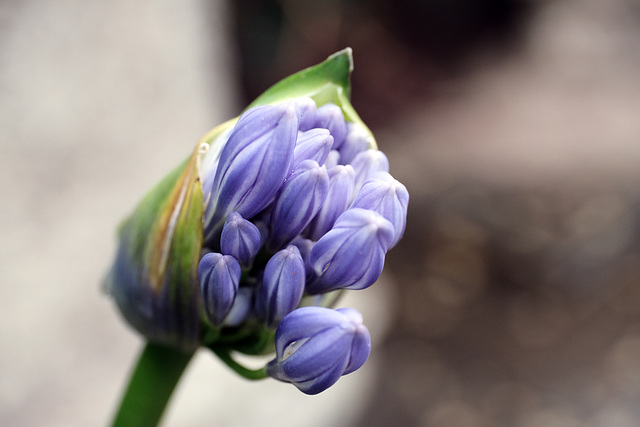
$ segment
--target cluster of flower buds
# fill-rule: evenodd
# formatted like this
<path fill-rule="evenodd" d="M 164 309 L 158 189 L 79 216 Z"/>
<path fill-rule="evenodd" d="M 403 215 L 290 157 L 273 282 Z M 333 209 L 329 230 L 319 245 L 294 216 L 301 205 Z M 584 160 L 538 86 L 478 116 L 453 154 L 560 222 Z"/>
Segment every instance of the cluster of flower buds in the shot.
<path fill-rule="evenodd" d="M 263 93 L 239 118 L 223 123 L 204 136 L 191 157 L 160 182 L 142 201 L 120 228 L 118 250 L 104 285 L 129 323 L 149 341 L 191 353 L 200 346 L 208 347 L 237 372 L 249 378 L 269 376 L 294 384 L 305 393 L 317 394 L 333 384 L 338 378 L 359 368 L 369 355 L 370 337 L 359 313 L 351 309 L 331 309 L 343 289 L 359 290 L 371 286 L 380 276 L 387 251 L 397 244 L 405 231 L 408 197 L 407 189 L 390 175 L 387 157 L 376 148 L 374 137 L 349 103 L 349 79 L 353 66 L 350 48 L 330 56 L 326 61 L 288 77 Z M 275 351 L 277 357 L 262 370 L 251 372 L 237 363 L 231 353 L 264 354 Z"/>
<path fill-rule="evenodd" d="M 254 107 L 243 114 L 231 131 L 221 137 L 222 149 L 208 153 L 204 146 L 202 163 L 210 168 L 203 173 L 204 203 L 204 248 L 198 271 L 200 290 L 207 320 L 215 327 L 258 321 L 270 328 L 276 328 L 276 358 L 269 366 L 268 373 L 278 379 L 291 382 L 306 393 L 315 394 L 335 383 L 339 377 L 360 367 L 369 354 L 369 335 L 358 312 L 351 309 L 339 311 L 317 307 L 297 308 L 322 300 L 319 296 L 335 290 L 368 288 L 377 280 L 382 271 L 386 252 L 399 241 L 404 231 L 409 196 L 405 187 L 388 173 L 388 161 L 383 152 L 369 148 L 367 136 L 355 123 L 346 122 L 339 107 L 330 103 L 317 107 L 312 98 L 300 98 L 275 105 Z"/>

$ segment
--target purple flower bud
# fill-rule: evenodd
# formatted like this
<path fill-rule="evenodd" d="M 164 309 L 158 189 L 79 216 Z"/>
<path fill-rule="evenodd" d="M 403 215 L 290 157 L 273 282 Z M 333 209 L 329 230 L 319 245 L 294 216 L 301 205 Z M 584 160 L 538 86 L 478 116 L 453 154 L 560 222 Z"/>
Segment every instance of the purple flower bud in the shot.
<path fill-rule="evenodd" d="M 347 131 L 346 123 L 342 112 L 341 108 L 334 104 L 325 104 L 317 109 L 316 113 L 315 122 L 313 126 L 315 128 L 327 128 L 334 139 L 334 143 L 332 149 L 338 149 L 343 143 L 345 139 Z M 308 129 L 300 129 L 304 131 Z"/>
<path fill-rule="evenodd" d="M 276 253 L 267 263 L 263 276 L 263 281 L 256 294 L 256 313 L 268 326 L 273 327 L 286 315 L 295 309 L 300 302 L 304 292 L 305 282 L 305 269 L 303 260 L 299 250 L 296 246 L 291 245 Z"/>
<path fill-rule="evenodd" d="M 337 218 L 348 208 L 350 203 L 353 198 L 352 194 L 354 185 L 355 175 L 354 169 L 349 165 L 344 166 L 339 165 L 328 170 L 329 182 L 329 191 L 325 202 L 318 213 L 313 219 L 309 225 L 308 230 L 308 236 L 313 240 L 318 240 L 332 228 Z"/>
<path fill-rule="evenodd" d="M 241 266 L 246 267 L 250 266 L 259 249 L 261 237 L 259 230 L 254 224 L 245 219 L 238 213 L 234 211 L 228 215 L 223 228 L 221 236 L 221 250 L 223 254 L 232 256 L 237 259 Z"/>
<path fill-rule="evenodd" d="M 406 188 L 403 184 L 396 180 L 388 172 L 378 172 L 365 182 L 351 205 L 351 208 L 361 208 L 371 210 L 377 212 L 393 224 L 395 232 L 393 241 L 390 248 L 396 245 L 403 235 L 406 225 L 407 210 L 409 199 L 409 195 Z"/>
<path fill-rule="evenodd" d="M 215 175 L 215 170 L 216 170 L 220 160 L 221 153 L 234 129 L 234 126 L 230 126 L 220 134 L 215 140 L 210 143 L 204 143 L 200 145 L 200 153 L 201 162 L 199 168 L 200 177 L 203 177 L 202 184 L 202 190 L 204 195 L 210 195 Z M 209 200 L 204 200 L 205 205 Z"/>
<path fill-rule="evenodd" d="M 312 129 L 305 132 L 301 132 L 298 137 L 294 151 L 294 159 L 292 165 L 292 169 L 295 169 L 303 161 L 308 159 L 316 161 L 318 164 L 322 165 L 325 161 L 333 143 L 333 138 L 327 129 Z"/>
<path fill-rule="evenodd" d="M 324 163 L 324 165 L 328 170 L 340 164 L 340 153 L 336 150 L 331 150 L 328 155 Z"/>
<path fill-rule="evenodd" d="M 250 287 L 239 287 L 236 297 L 231 308 L 223 322 L 224 326 L 235 327 L 241 325 L 247 318 L 251 312 L 253 292 Z"/>
<path fill-rule="evenodd" d="M 351 163 L 356 173 L 355 186 L 356 195 L 366 180 L 370 178 L 375 173 L 380 171 L 389 172 L 389 163 L 385 154 L 378 150 L 371 149 L 358 153 Z"/>
<path fill-rule="evenodd" d="M 370 141 L 371 137 L 367 134 L 362 126 L 356 123 L 351 122 L 347 122 L 347 132 L 345 140 L 340 149 L 340 164 L 350 164 L 357 154 L 370 148 L 371 143 Z"/>
<path fill-rule="evenodd" d="M 316 104 L 311 98 L 307 97 L 301 97 L 290 101 L 295 105 L 300 124 L 300 128 L 305 130 L 313 128 L 316 118 Z"/>
<path fill-rule="evenodd" d="M 346 308 L 335 310 L 319 307 L 303 307 L 292 312 L 281 321 L 276 331 L 276 358 L 267 365 L 267 374 L 278 380 L 291 383 L 305 394 L 318 394 L 331 386 L 342 376 L 359 369 L 366 361 L 370 352 L 371 344 L 369 332 L 362 322 L 362 315 L 354 309 Z"/>
<path fill-rule="evenodd" d="M 290 243 L 299 249 L 301 255 L 305 266 L 305 275 L 308 281 L 312 277 L 313 271 L 309 262 L 309 256 L 312 249 L 315 243 L 312 240 L 306 239 L 300 236 L 298 236 Z"/>
<path fill-rule="evenodd" d="M 260 247 L 264 247 L 265 246 L 270 234 L 268 223 L 264 220 L 260 220 L 255 222 L 255 224 L 258 229 L 260 233 Z"/>
<path fill-rule="evenodd" d="M 208 253 L 201 260 L 198 269 L 198 277 L 202 299 L 206 315 L 211 322 L 216 325 L 220 325 L 230 310 L 234 302 L 238 290 L 241 273 L 241 268 L 237 260 L 231 256 L 217 253 Z"/>
<path fill-rule="evenodd" d="M 278 194 L 274 203 L 271 218 L 271 233 L 268 246 L 272 251 L 288 243 L 305 228 L 320 209 L 325 200 L 329 190 L 329 179 L 326 169 L 313 160 L 306 160 L 300 164 L 297 170 L 291 175 Z"/>
<path fill-rule="evenodd" d="M 295 107 L 292 103 L 275 106 L 260 106 L 251 109 L 241 116 L 221 153 L 220 160 L 216 170 L 210 196 L 204 195 L 209 201 L 205 209 L 205 241 L 210 242 L 219 231 L 228 213 L 235 210 L 245 218 L 249 219 L 266 207 L 279 189 L 288 173 L 293 157 L 293 152 L 297 136 L 298 122 Z"/>
<path fill-rule="evenodd" d="M 312 294 L 324 293 L 337 289 L 364 289 L 375 283 L 382 271 L 386 251 L 394 240 L 394 229 L 391 223 L 376 212 L 358 208 L 346 210 L 338 219 L 333 228 L 318 241 L 312 250 L 310 256 L 310 262 L 315 272 L 318 277 L 307 285 L 307 293 Z"/>

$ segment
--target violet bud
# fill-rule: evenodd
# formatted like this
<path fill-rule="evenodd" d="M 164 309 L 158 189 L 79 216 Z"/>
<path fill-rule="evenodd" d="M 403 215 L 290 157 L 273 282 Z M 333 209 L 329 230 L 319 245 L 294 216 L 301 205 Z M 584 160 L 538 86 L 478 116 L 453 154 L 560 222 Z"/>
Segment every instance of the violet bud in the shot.
<path fill-rule="evenodd" d="M 349 207 L 350 203 L 353 198 L 352 194 L 354 185 L 355 175 L 354 169 L 349 165 L 338 165 L 328 170 L 329 182 L 329 191 L 325 201 L 320 210 L 310 223 L 307 232 L 308 236 L 313 240 L 318 240 L 332 228 L 337 218 Z"/>
<path fill-rule="evenodd" d="M 340 152 L 340 164 L 349 164 L 355 157 L 359 153 L 368 149 L 371 145 L 371 138 L 370 136 L 361 125 L 351 122 L 347 122 L 347 132 L 345 140 L 339 150 Z"/>
<path fill-rule="evenodd" d="M 282 318 L 296 308 L 300 301 L 304 292 L 305 282 L 305 269 L 303 260 L 299 250 L 296 246 L 291 245 L 278 252 L 268 261 L 264 271 L 262 283 L 257 290 L 255 305 L 256 313 L 268 326 L 275 327 Z"/>
<path fill-rule="evenodd" d="M 235 210 L 245 218 L 249 219 L 262 210 L 269 204 L 288 174 L 297 137 L 298 123 L 295 106 L 290 103 L 276 106 L 260 106 L 251 109 L 241 116 L 222 151 L 214 177 L 210 195 L 204 195 L 209 201 L 205 208 L 205 241 L 210 242 L 219 231 L 228 213 Z M 207 179 L 212 179 L 208 174 Z"/>
<path fill-rule="evenodd" d="M 393 224 L 395 232 L 393 241 L 390 248 L 396 245 L 403 235 L 406 225 L 407 210 L 409 199 L 409 195 L 405 186 L 394 178 L 387 172 L 378 172 L 368 179 L 364 184 L 351 205 L 351 208 L 360 208 L 372 210 L 380 214 Z"/>
<path fill-rule="evenodd" d="M 362 315 L 354 309 L 346 308 L 334 310 L 320 307 L 303 307 L 292 312 L 281 321 L 276 331 L 276 358 L 267 365 L 267 374 L 278 380 L 291 383 L 305 394 L 318 394 L 333 385 L 339 378 L 360 368 L 366 361 L 370 352 L 371 344 L 369 332 L 362 322 Z"/>
<path fill-rule="evenodd" d="M 329 103 L 324 105 L 323 105 L 316 110 L 315 122 L 313 126 L 315 128 L 323 128 L 328 129 L 334 140 L 332 149 L 338 149 L 343 143 L 345 139 L 347 131 L 346 123 L 341 108 L 334 104 Z M 301 130 L 306 130 L 308 129 L 301 128 Z"/>
<path fill-rule="evenodd" d="M 368 149 L 357 154 L 350 164 L 354 168 L 356 176 L 355 181 L 355 187 L 356 195 L 366 180 L 368 179 L 376 173 L 380 171 L 389 172 L 389 163 L 385 154 L 379 150 Z"/>
<path fill-rule="evenodd" d="M 296 98 L 290 101 L 295 105 L 296 110 L 299 120 L 300 125 L 298 126 L 302 129 L 309 129 L 313 128 L 316 118 L 316 104 L 311 98 L 307 97 L 299 97 L 301 98 Z"/>
<path fill-rule="evenodd" d="M 315 243 L 312 240 L 303 238 L 302 236 L 298 236 L 290 243 L 299 249 L 301 255 L 305 266 L 305 275 L 308 280 L 314 272 L 309 262 L 309 256 L 312 249 Z"/>
<path fill-rule="evenodd" d="M 295 169 L 303 161 L 308 159 L 316 161 L 318 164 L 322 165 L 326 159 L 333 143 L 333 138 L 327 129 L 312 129 L 305 132 L 301 132 L 298 137 L 294 151 L 294 159 L 292 165 L 292 169 Z"/>
<path fill-rule="evenodd" d="M 237 294 L 241 275 L 241 268 L 237 260 L 231 256 L 217 253 L 208 253 L 201 260 L 198 269 L 198 277 L 203 305 L 208 319 L 215 325 L 220 325 L 229 312 L 233 304 Z"/>
<path fill-rule="evenodd" d="M 331 150 L 328 155 L 324 163 L 324 165 L 327 169 L 328 170 L 340 164 L 340 155 L 339 151 L 335 150 Z"/>
<path fill-rule="evenodd" d="M 222 325 L 232 327 L 240 326 L 248 317 L 252 310 L 253 289 L 249 287 L 239 287 L 237 294 L 232 306 L 224 320 Z"/>
<path fill-rule="evenodd" d="M 242 267 L 250 267 L 259 249 L 261 237 L 259 229 L 253 223 L 243 218 L 238 212 L 232 211 L 227 217 L 222 231 L 220 244 L 222 253 L 226 255 L 230 255 L 237 259 Z"/>
<path fill-rule="evenodd" d="M 268 247 L 272 250 L 278 249 L 292 240 L 305 228 L 320 209 L 326 198 L 329 190 L 329 178 L 326 169 L 313 160 L 304 160 L 289 178 L 276 197 L 271 215 L 271 232 Z"/>
<path fill-rule="evenodd" d="M 386 252 L 393 241 L 394 235 L 394 229 L 391 223 L 376 212 L 359 208 L 353 208 L 346 211 L 338 218 L 333 228 L 318 241 L 312 250 L 310 256 L 310 263 L 318 277 L 307 285 L 307 293 L 312 294 L 324 293 L 337 289 L 364 289 L 375 283 L 382 271 Z"/>

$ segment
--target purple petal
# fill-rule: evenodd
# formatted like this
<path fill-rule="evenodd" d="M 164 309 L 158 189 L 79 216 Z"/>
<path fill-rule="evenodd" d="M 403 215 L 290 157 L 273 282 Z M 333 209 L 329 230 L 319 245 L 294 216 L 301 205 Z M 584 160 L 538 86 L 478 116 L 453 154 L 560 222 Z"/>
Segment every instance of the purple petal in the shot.
<path fill-rule="evenodd" d="M 329 179 L 326 169 L 320 166 L 313 160 L 305 160 L 300 165 L 283 186 L 274 203 L 271 219 L 271 231 L 268 248 L 275 250 L 290 242 L 305 228 L 320 209 L 325 200 L 329 190 Z"/>
<path fill-rule="evenodd" d="M 339 216 L 348 208 L 352 198 L 355 175 L 353 168 L 349 165 L 345 166 L 338 165 L 328 171 L 329 181 L 329 190 L 324 204 L 309 225 L 307 232 L 309 237 L 313 240 L 318 240 L 331 229 Z"/>
<path fill-rule="evenodd" d="M 358 368 L 367 360 L 370 343 L 368 332 L 362 324 L 362 315 L 354 309 L 333 310 L 319 307 L 305 307 L 296 310 L 285 317 L 276 330 L 276 358 L 267 364 L 267 373 L 274 378 L 291 383 L 307 394 L 316 394 L 325 390 L 335 383 L 341 376 Z"/>
<path fill-rule="evenodd" d="M 311 98 L 307 97 L 301 97 L 290 101 L 295 105 L 300 124 L 300 130 L 304 131 L 313 128 L 316 120 L 316 104 Z"/>
<path fill-rule="evenodd" d="M 361 208 L 375 211 L 391 222 L 395 230 L 393 242 L 391 243 L 390 248 L 396 245 L 403 235 L 406 225 L 407 210 L 409 199 L 409 195 L 406 187 L 386 172 L 377 172 L 368 180 L 363 185 L 350 207 L 353 208 Z"/>
<path fill-rule="evenodd" d="M 240 264 L 231 256 L 214 253 L 208 253 L 201 260 L 198 269 L 198 276 L 201 294 L 205 312 L 212 323 L 216 325 L 220 325 L 233 305 L 238 289 L 241 272 Z"/>
<path fill-rule="evenodd" d="M 336 289 L 363 289 L 373 284 L 382 272 L 386 250 L 392 241 L 394 234 L 393 225 L 376 212 L 355 208 L 348 210 L 339 217 L 334 227 L 317 242 L 310 254 L 310 262 L 317 276 L 316 280 L 307 284 L 307 292 L 311 294 L 323 293 Z"/>
<path fill-rule="evenodd" d="M 324 166 L 329 170 L 336 166 L 340 164 L 340 155 L 339 151 L 335 150 L 331 150 L 328 155 L 324 163 Z"/>
<path fill-rule="evenodd" d="M 252 223 L 245 219 L 238 213 L 234 211 L 228 214 L 221 236 L 221 250 L 223 254 L 232 256 L 237 259 L 241 266 L 246 267 L 250 266 L 259 249 L 261 237 L 258 228 Z"/>
<path fill-rule="evenodd" d="M 370 148 L 371 144 L 371 138 L 360 124 L 351 122 L 347 122 L 347 134 L 344 142 L 340 148 L 340 164 L 350 164 L 357 154 Z"/>
<path fill-rule="evenodd" d="M 333 142 L 333 138 L 327 129 L 312 129 L 310 130 L 299 134 L 294 151 L 294 159 L 292 165 L 292 169 L 295 169 L 303 160 L 313 160 L 322 165 L 325 161 L 331 149 Z"/>
<path fill-rule="evenodd" d="M 304 291 L 305 281 L 305 268 L 300 252 L 296 246 L 291 245 L 275 254 L 268 262 L 264 271 L 262 284 L 258 289 L 256 297 L 256 313 L 270 327 L 277 325 L 280 320 L 295 309 L 300 302 Z"/>
<path fill-rule="evenodd" d="M 245 321 L 251 312 L 253 292 L 250 287 L 239 287 L 236 297 L 232 306 L 226 317 L 225 317 L 223 322 L 224 326 L 234 327 L 239 326 Z"/>
<path fill-rule="evenodd" d="M 315 122 L 313 127 L 318 128 L 323 128 L 328 129 L 334 140 L 332 149 L 338 149 L 344 142 L 347 132 L 346 123 L 341 108 L 334 104 L 329 103 L 318 108 L 316 112 Z"/>
<path fill-rule="evenodd" d="M 303 307 L 295 310 L 284 317 L 277 327 L 275 342 L 276 352 L 277 359 L 282 359 L 286 348 L 292 343 L 309 337 L 320 331 L 332 326 L 347 325 L 347 321 L 344 315 L 334 310 L 322 307 Z"/>
<path fill-rule="evenodd" d="M 385 154 L 378 150 L 368 149 L 370 150 L 363 151 L 357 154 L 351 163 L 350 163 L 354 169 L 356 174 L 355 185 L 354 187 L 357 194 L 360 189 L 366 180 L 372 176 L 377 172 L 382 171 L 389 172 L 389 163 Z"/>
<path fill-rule="evenodd" d="M 219 231 L 227 214 L 232 211 L 237 211 L 245 218 L 249 219 L 262 210 L 270 203 L 287 176 L 292 161 L 298 126 L 298 120 L 293 104 L 279 106 L 262 106 L 251 109 L 240 118 L 222 152 L 212 186 L 208 204 L 205 210 L 205 241 L 210 242 Z"/>

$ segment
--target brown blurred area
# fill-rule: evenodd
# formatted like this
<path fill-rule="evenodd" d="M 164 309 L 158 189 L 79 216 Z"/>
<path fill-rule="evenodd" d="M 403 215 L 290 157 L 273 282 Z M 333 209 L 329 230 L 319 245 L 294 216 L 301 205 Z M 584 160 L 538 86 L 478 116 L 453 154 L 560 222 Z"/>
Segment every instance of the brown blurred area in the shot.
<path fill-rule="evenodd" d="M 485 426 L 562 427 L 583 426 L 629 427 L 640 425 L 640 200 L 640 5 L 638 1 L 445 1 L 281 1 L 267 2 L 234 2 L 246 100 L 252 98 L 277 75 L 285 75 L 347 45 L 354 48 L 353 102 L 390 159 L 392 174 L 407 184 L 411 195 L 407 230 L 402 244 L 388 254 L 387 268 L 398 288 L 397 312 L 385 341 L 374 353 L 381 363 L 372 397 L 355 426 Z"/>

